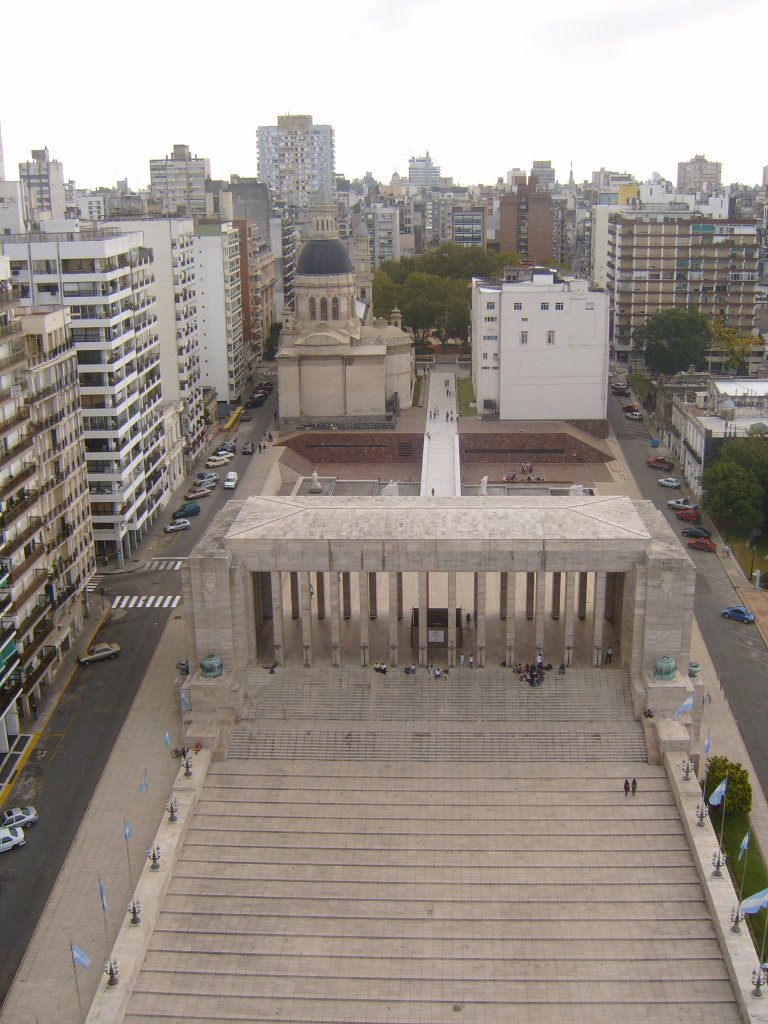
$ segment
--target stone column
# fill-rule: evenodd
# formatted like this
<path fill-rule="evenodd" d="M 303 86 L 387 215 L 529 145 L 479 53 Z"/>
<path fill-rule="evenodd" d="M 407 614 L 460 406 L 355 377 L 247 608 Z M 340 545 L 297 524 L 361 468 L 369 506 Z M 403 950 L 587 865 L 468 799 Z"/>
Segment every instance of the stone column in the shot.
<path fill-rule="evenodd" d="M 322 621 L 325 617 L 325 574 L 322 572 L 316 572 L 316 581 L 315 585 L 317 605 L 317 618 Z"/>
<path fill-rule="evenodd" d="M 398 607 L 398 578 L 401 574 L 394 572 L 388 572 L 389 636 L 390 662 L 390 668 L 396 668 L 398 664 L 398 621 L 400 617 L 397 613 Z"/>
<path fill-rule="evenodd" d="M 578 618 L 583 621 L 586 617 L 588 578 L 588 573 L 582 571 L 579 575 L 578 596 Z"/>
<path fill-rule="evenodd" d="M 341 664 L 341 619 L 339 573 L 332 571 L 329 575 L 330 585 L 331 633 L 332 666 L 337 667 Z"/>
<path fill-rule="evenodd" d="M 272 598 L 271 573 L 267 572 L 258 572 L 260 601 L 262 614 L 262 619 L 268 619 L 272 617 L 272 608 L 273 602 Z"/>
<path fill-rule="evenodd" d="M 605 604 L 604 617 L 613 623 L 617 617 L 618 611 L 618 598 L 620 590 L 620 582 L 621 574 L 609 571 L 606 575 Z"/>
<path fill-rule="evenodd" d="M 345 620 L 349 620 L 351 617 L 351 599 L 350 572 L 342 572 L 342 588 L 343 610 L 343 616 Z"/>
<path fill-rule="evenodd" d="M 447 633 L 448 647 L 448 668 L 454 668 L 456 663 L 456 641 L 457 637 L 456 620 L 456 573 L 450 570 L 447 575 L 447 589 L 448 623 Z"/>
<path fill-rule="evenodd" d="M 476 586 L 476 597 L 477 631 L 476 639 L 477 645 L 477 668 L 485 668 L 486 646 L 486 600 L 487 572 L 479 571 L 475 574 Z"/>
<path fill-rule="evenodd" d="M 427 664 L 428 645 L 427 640 L 428 596 L 428 572 L 418 572 L 419 623 L 418 630 L 419 664 L 423 666 Z"/>
<path fill-rule="evenodd" d="M 472 609 L 475 628 L 477 628 L 478 618 L 478 574 L 476 571 L 473 575 L 473 609 Z"/>
<path fill-rule="evenodd" d="M 535 600 L 536 605 L 535 622 L 535 641 L 537 653 L 544 655 L 544 632 L 545 618 L 546 572 L 540 571 L 535 574 L 536 578 L 535 587 L 536 591 Z"/>
<path fill-rule="evenodd" d="M 574 631 L 574 610 L 577 573 L 567 572 L 566 577 L 564 614 L 565 616 L 563 663 L 570 668 L 573 661 Z"/>
<path fill-rule="evenodd" d="M 514 665 L 515 659 L 515 630 L 516 578 L 517 574 L 513 572 L 503 574 L 506 576 L 505 601 L 507 613 L 506 622 L 506 633 L 505 642 L 507 667 Z"/>
<path fill-rule="evenodd" d="M 312 616 L 311 603 L 312 599 L 311 586 L 311 577 L 309 572 L 301 572 L 300 593 L 301 625 L 303 652 L 303 663 L 305 667 L 311 666 L 312 660 Z"/>
<path fill-rule="evenodd" d="M 554 620 L 558 620 L 560 616 L 561 596 L 561 572 L 553 572 L 552 577 L 553 586 L 552 588 L 551 615 Z"/>
<path fill-rule="evenodd" d="M 375 620 L 377 617 L 377 576 L 376 572 L 368 572 L 368 579 L 369 611 L 369 616 L 371 620 Z"/>
<path fill-rule="evenodd" d="M 397 606 L 397 616 L 398 620 L 402 620 L 403 616 L 403 574 L 399 570 L 396 574 Z"/>
<path fill-rule="evenodd" d="M 526 619 L 530 621 L 534 618 L 535 581 L 535 574 L 530 572 L 526 573 Z"/>
<path fill-rule="evenodd" d="M 282 576 L 281 571 L 274 571 L 270 573 L 271 579 L 272 605 L 273 631 L 275 659 L 279 664 L 284 664 L 285 653 L 284 644 L 284 630 Z"/>
<path fill-rule="evenodd" d="M 507 615 L 507 588 L 508 572 L 501 572 L 500 575 L 499 598 L 499 616 L 502 621 L 506 619 Z"/>
<path fill-rule="evenodd" d="M 300 618 L 299 577 L 297 572 L 292 571 L 290 574 L 290 587 L 291 609 L 292 619 L 296 620 Z"/>
<path fill-rule="evenodd" d="M 369 612 L 368 589 L 368 573 L 364 572 L 358 572 L 358 579 L 359 605 L 360 629 L 360 641 L 361 665 L 364 667 L 369 664 L 369 628 L 368 624 Z"/>
<path fill-rule="evenodd" d="M 594 582 L 593 632 L 594 665 L 599 668 L 602 663 L 603 631 L 603 619 L 605 603 L 606 572 L 596 572 Z"/>

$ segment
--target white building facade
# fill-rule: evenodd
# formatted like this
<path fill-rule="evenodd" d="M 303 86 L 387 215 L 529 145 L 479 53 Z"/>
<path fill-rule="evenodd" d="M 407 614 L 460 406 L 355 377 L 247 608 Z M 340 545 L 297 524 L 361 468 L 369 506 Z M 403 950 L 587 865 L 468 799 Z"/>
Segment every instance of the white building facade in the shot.
<path fill-rule="evenodd" d="M 323 186 L 331 193 L 334 188 L 334 131 L 331 125 L 314 125 L 311 115 L 287 115 L 278 117 L 276 126 L 258 126 L 258 177 L 283 198 L 289 205 L 307 208 L 312 196 Z"/>
<path fill-rule="evenodd" d="M 583 279 L 559 279 L 554 271 L 537 270 L 510 273 L 514 280 L 492 281 L 473 278 L 471 315 L 473 375 L 478 414 L 508 420 L 600 420 L 606 417 L 608 359 L 608 302 L 606 293 L 592 288 Z"/>
<path fill-rule="evenodd" d="M 205 181 L 210 178 L 210 160 L 191 155 L 187 145 L 175 145 L 170 156 L 150 160 L 151 197 L 161 203 L 164 214 L 180 214 L 205 213 L 206 208 Z"/>

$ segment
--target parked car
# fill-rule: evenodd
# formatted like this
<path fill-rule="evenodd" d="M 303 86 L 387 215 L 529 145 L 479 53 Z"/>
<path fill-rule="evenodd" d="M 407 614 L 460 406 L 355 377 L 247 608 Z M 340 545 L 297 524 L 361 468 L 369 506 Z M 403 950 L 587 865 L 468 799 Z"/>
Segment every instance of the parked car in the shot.
<path fill-rule="evenodd" d="M 254 446 L 253 442 L 248 442 L 243 446 L 242 453 L 248 455 L 254 453 Z"/>
<path fill-rule="evenodd" d="M 682 485 L 680 480 L 675 477 L 666 477 L 658 479 L 658 484 L 663 487 L 673 489 L 679 489 Z"/>
<path fill-rule="evenodd" d="M 625 414 L 625 418 L 632 421 L 642 421 L 643 419 L 642 413 L 638 412 L 629 412 Z"/>
<path fill-rule="evenodd" d="M 252 397 L 253 407 L 258 407 L 262 406 L 265 402 L 268 396 L 268 392 L 262 392 L 260 393 L 255 393 Z"/>
<path fill-rule="evenodd" d="M 212 458 L 219 460 L 223 460 L 225 464 L 229 463 L 234 457 L 234 454 L 228 451 L 222 451 L 216 453 Z"/>
<path fill-rule="evenodd" d="M 191 524 L 189 520 L 184 518 L 180 518 L 165 526 L 164 529 L 164 533 L 168 534 L 187 530 L 191 528 Z"/>
<path fill-rule="evenodd" d="M 238 481 L 238 475 L 235 471 L 227 473 L 224 481 L 223 488 L 226 489 L 235 489 L 237 485 Z"/>
<path fill-rule="evenodd" d="M 121 647 L 116 643 L 109 643 L 105 642 L 96 644 L 90 647 L 85 654 L 78 657 L 78 660 L 81 665 L 87 665 L 93 662 L 109 659 L 113 659 L 121 653 Z"/>
<path fill-rule="evenodd" d="M 199 481 L 206 479 L 213 479 L 218 483 L 219 477 L 216 472 L 208 471 L 198 472 L 196 479 Z"/>
<path fill-rule="evenodd" d="M 198 502 L 194 501 L 187 501 L 172 513 L 172 519 L 176 520 L 186 518 L 190 516 L 194 516 L 199 515 L 201 510 Z"/>
<path fill-rule="evenodd" d="M 212 488 L 200 486 L 198 487 L 194 487 L 184 495 L 186 500 L 195 500 L 209 496 Z"/>
<path fill-rule="evenodd" d="M 688 546 L 697 550 L 712 552 L 716 552 L 716 545 L 710 538 L 698 538 L 688 541 Z"/>
<path fill-rule="evenodd" d="M 626 413 L 635 413 L 639 411 L 638 406 L 633 403 L 622 406 L 622 411 Z"/>
<path fill-rule="evenodd" d="M 27 806 L 23 807 L 16 807 L 5 810 L 0 818 L 0 828 L 4 828 L 17 827 L 22 828 L 34 825 L 38 820 L 38 813 L 33 806 Z"/>
<path fill-rule="evenodd" d="M 745 623 L 755 623 L 755 615 L 746 606 L 731 606 L 726 608 L 722 612 L 722 617 L 728 619 Z"/>
<path fill-rule="evenodd" d="M 212 456 L 205 464 L 206 468 L 220 468 L 228 464 L 229 459 L 218 456 Z"/>
<path fill-rule="evenodd" d="M 0 852 L 4 852 L 18 846 L 23 846 L 26 842 L 23 829 L 18 827 L 11 827 L 9 828 L 0 828 Z"/>
<path fill-rule="evenodd" d="M 672 499 L 667 502 L 667 506 L 672 509 L 676 510 L 697 511 L 698 509 L 698 505 L 685 498 L 675 498 L 677 499 Z"/>
<path fill-rule="evenodd" d="M 701 519 L 701 516 L 697 508 L 684 508 L 676 511 L 675 514 L 677 518 L 683 521 L 693 523 L 700 523 Z"/>
<path fill-rule="evenodd" d="M 683 529 L 682 534 L 684 537 L 691 538 L 710 538 L 712 532 L 700 526 L 690 526 Z"/>
<path fill-rule="evenodd" d="M 674 467 L 674 463 L 669 459 L 659 456 L 648 458 L 645 461 L 647 466 L 654 469 L 670 472 Z"/>
<path fill-rule="evenodd" d="M 236 441 L 232 439 L 233 440 L 226 441 L 220 444 L 217 450 L 222 451 L 227 451 L 233 453 L 235 453 L 237 449 L 237 445 Z"/>

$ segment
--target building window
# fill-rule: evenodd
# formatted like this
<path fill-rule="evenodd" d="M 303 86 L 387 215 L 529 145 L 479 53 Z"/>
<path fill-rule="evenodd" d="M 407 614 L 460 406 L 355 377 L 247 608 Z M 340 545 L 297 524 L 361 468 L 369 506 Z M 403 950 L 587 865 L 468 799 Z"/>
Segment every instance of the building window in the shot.
<path fill-rule="evenodd" d="M 498 362 L 499 361 L 499 357 L 498 353 L 494 353 L 493 356 L 493 360 L 494 362 Z"/>
<path fill-rule="evenodd" d="M 485 316 L 483 320 L 487 323 L 492 323 L 497 322 L 497 317 L 495 316 Z"/>
<path fill-rule="evenodd" d="M 528 345 L 528 331 L 520 331 L 520 345 Z"/>
<path fill-rule="evenodd" d="M 483 352 L 482 357 L 483 361 L 487 361 L 488 357 L 488 354 L 485 352 Z"/>
<path fill-rule="evenodd" d="M 540 307 L 542 311 L 546 311 L 549 310 L 549 303 L 547 302 L 541 302 L 541 306 Z"/>
<path fill-rule="evenodd" d="M 490 300 L 486 305 L 486 309 L 489 310 L 495 310 L 495 301 L 491 302 Z"/>
<path fill-rule="evenodd" d="M 320 301 L 320 317 L 321 321 L 328 321 L 328 302 L 326 297 L 322 297 Z"/>
<path fill-rule="evenodd" d="M 361 287 L 360 292 L 360 296 L 362 300 L 365 300 L 366 296 L 366 289 L 365 287 Z"/>
<path fill-rule="evenodd" d="M 594 309 L 594 302 L 587 302 L 586 305 L 586 310 L 589 311 L 593 311 Z"/>
<path fill-rule="evenodd" d="M 563 311 L 564 307 L 564 306 L 563 302 L 556 302 L 555 305 L 555 310 L 558 311 Z"/>
<path fill-rule="evenodd" d="M 331 311 L 332 309 L 332 320 L 339 320 L 339 302 L 338 297 L 333 297 L 332 300 Z"/>
<path fill-rule="evenodd" d="M 551 330 L 547 332 L 547 345 L 555 345 L 555 331 Z"/>
<path fill-rule="evenodd" d="M 522 302 L 514 302 L 514 307 L 513 307 L 515 311 L 521 311 L 522 309 Z"/>
<path fill-rule="evenodd" d="M 317 312 L 316 299 L 312 296 L 309 301 L 309 314 L 311 320 L 316 320 L 317 316 Z"/>

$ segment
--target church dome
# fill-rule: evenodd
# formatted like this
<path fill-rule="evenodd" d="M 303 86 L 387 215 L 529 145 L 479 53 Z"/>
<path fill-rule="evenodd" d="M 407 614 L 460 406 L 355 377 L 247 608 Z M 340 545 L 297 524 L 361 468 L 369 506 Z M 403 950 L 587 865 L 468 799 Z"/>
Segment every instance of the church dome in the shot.
<path fill-rule="evenodd" d="M 311 238 L 302 247 L 296 268 L 295 275 L 305 275 L 316 276 L 350 274 L 355 272 L 347 249 L 339 238 Z"/>

